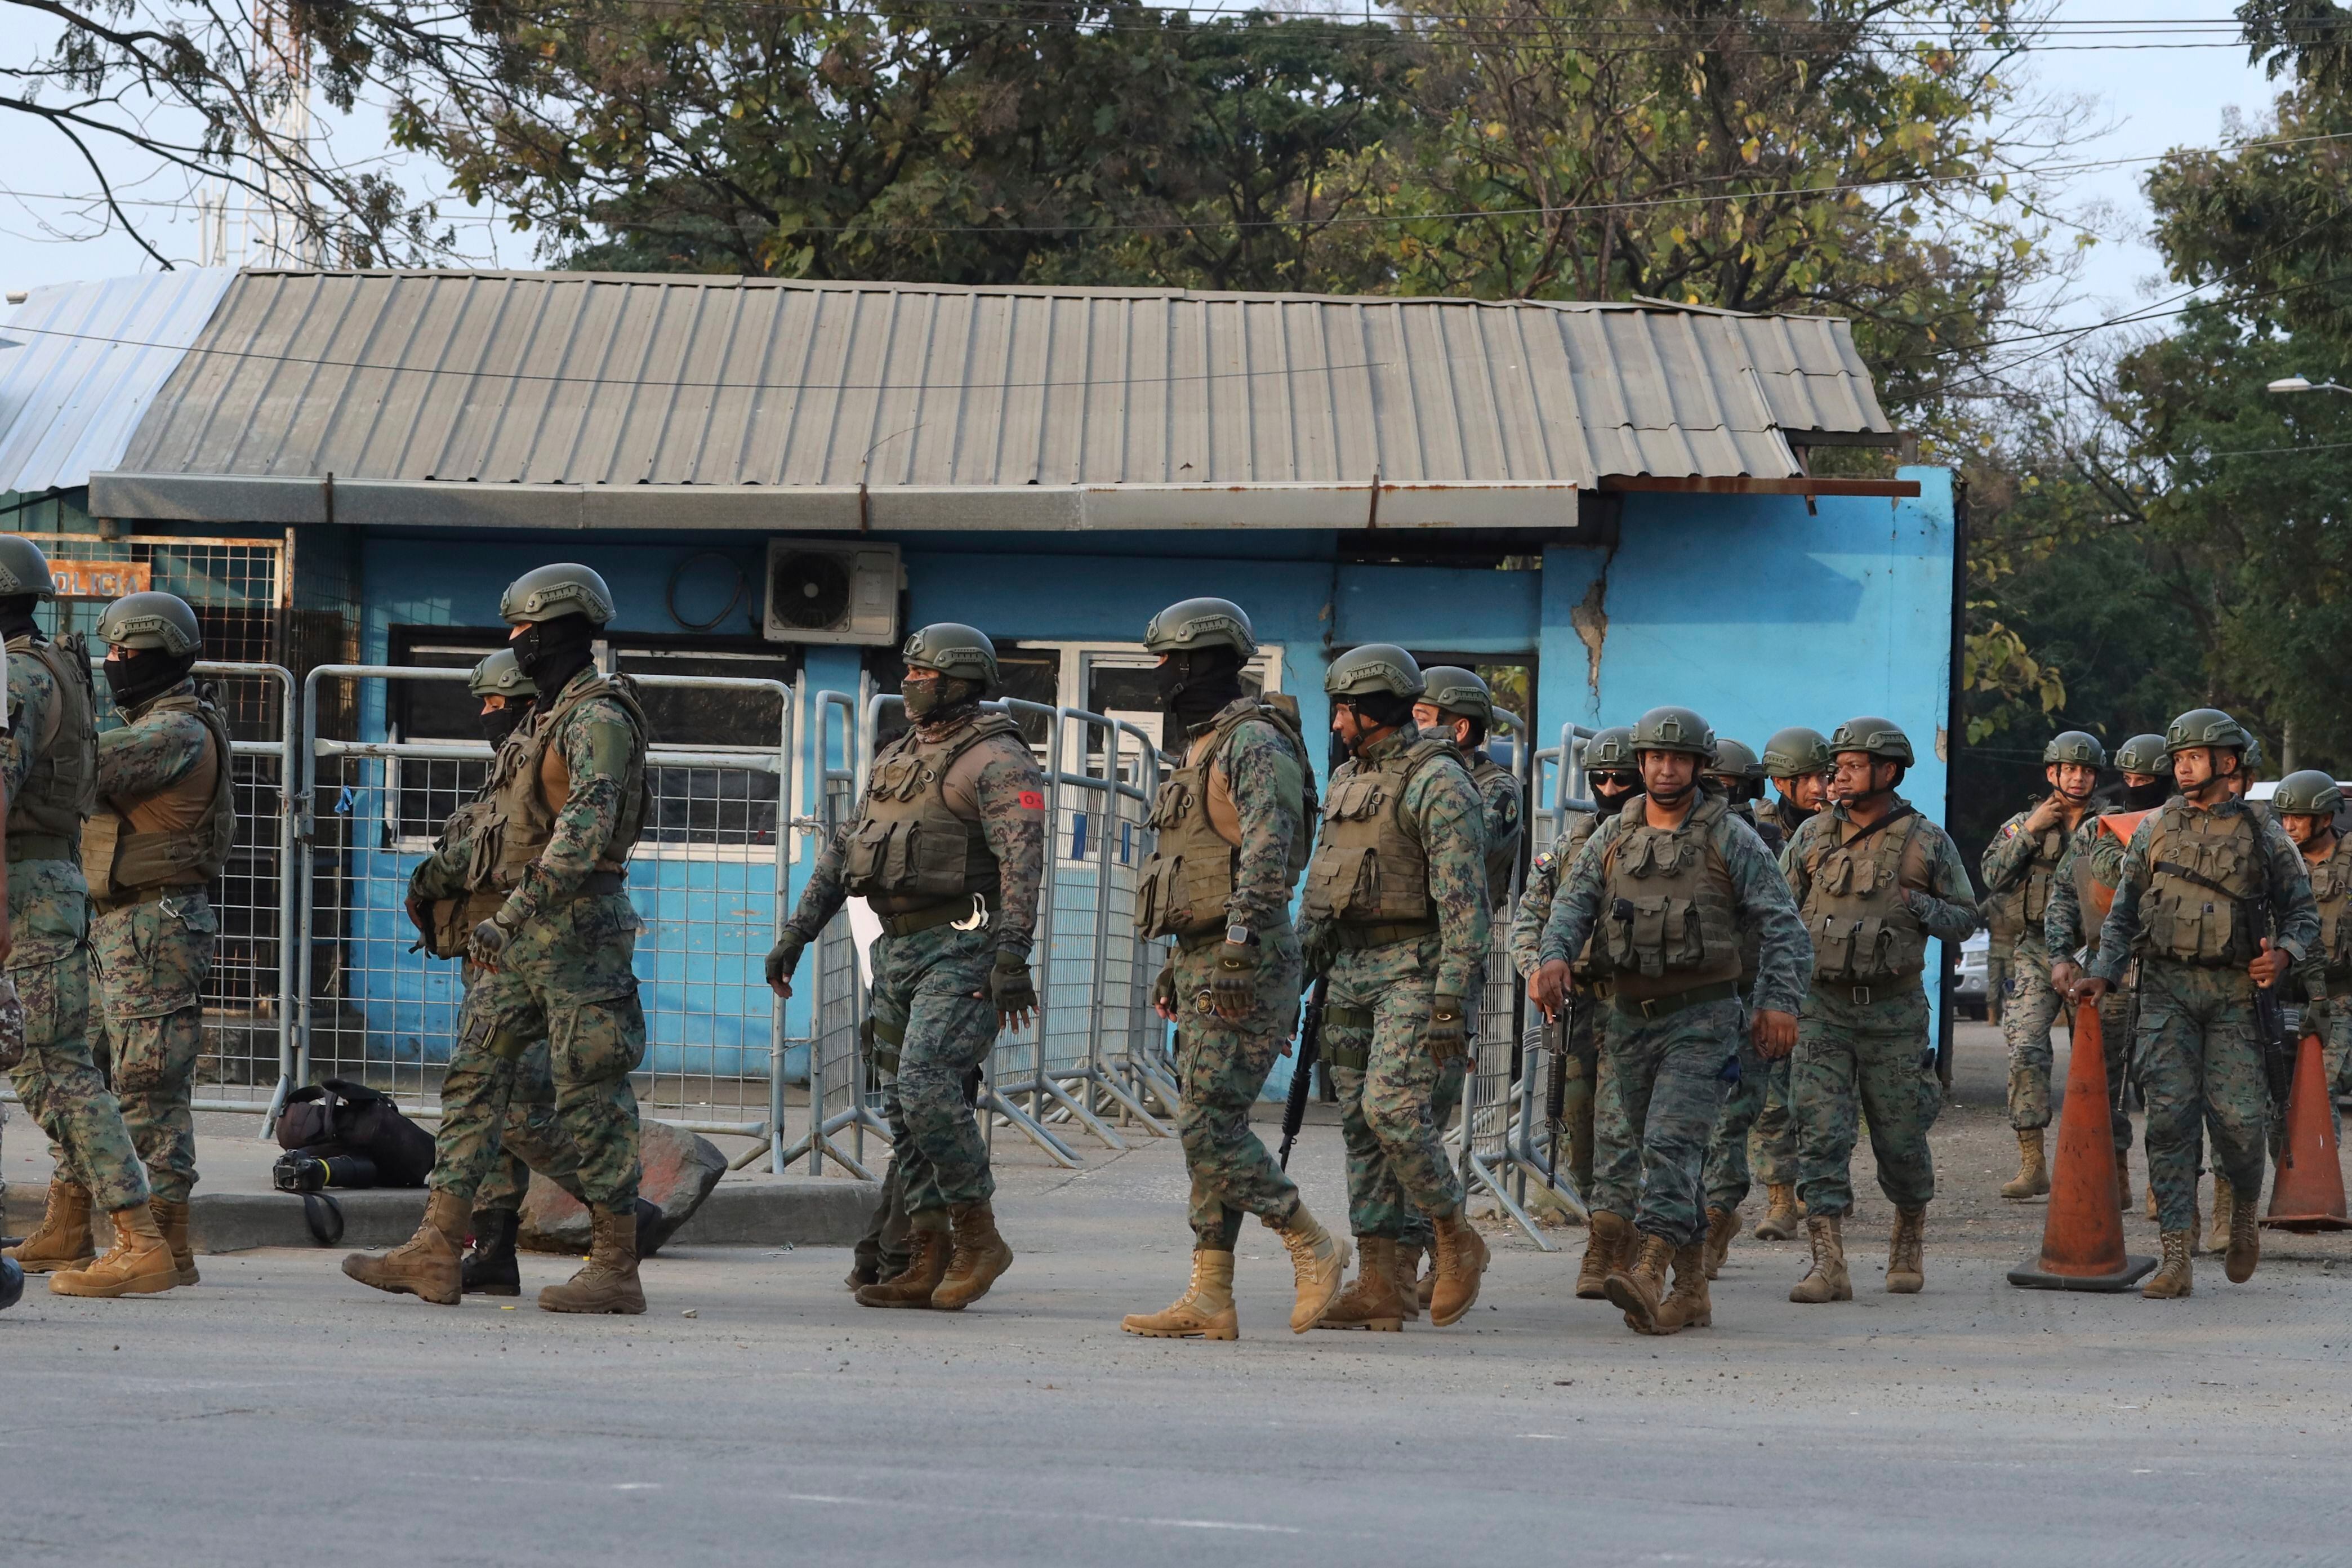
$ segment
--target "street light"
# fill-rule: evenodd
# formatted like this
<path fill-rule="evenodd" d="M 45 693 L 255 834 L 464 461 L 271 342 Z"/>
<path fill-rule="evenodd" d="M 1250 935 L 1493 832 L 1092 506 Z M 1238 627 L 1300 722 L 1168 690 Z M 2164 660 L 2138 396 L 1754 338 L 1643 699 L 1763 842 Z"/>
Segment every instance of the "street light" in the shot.
<path fill-rule="evenodd" d="M 2272 381 L 2267 384 L 2266 391 L 2272 395 L 2296 394 L 2317 390 L 2352 394 L 2352 388 L 2331 382 L 2314 383 L 2300 374 Z"/>

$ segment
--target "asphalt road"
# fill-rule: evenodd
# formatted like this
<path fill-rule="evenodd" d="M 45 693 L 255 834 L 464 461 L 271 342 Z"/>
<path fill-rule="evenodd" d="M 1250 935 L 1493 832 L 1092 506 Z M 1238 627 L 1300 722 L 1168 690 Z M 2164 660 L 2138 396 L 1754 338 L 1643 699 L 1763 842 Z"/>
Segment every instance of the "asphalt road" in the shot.
<path fill-rule="evenodd" d="M 1717 1328 L 1646 1341 L 1570 1291 L 1580 1231 L 1551 1231 L 1558 1253 L 1507 1240 L 1465 1325 L 1383 1336 L 1286 1332 L 1287 1267 L 1269 1235 L 1244 1231 L 1238 1344 L 1143 1342 L 1118 1333 L 1118 1315 L 1170 1300 L 1186 1267 L 1181 1160 L 1165 1142 L 1063 1173 L 1003 1142 L 1003 1225 L 1021 1258 L 993 1294 L 965 1315 L 863 1311 L 841 1289 L 845 1251 L 698 1251 L 647 1265 L 647 1317 L 580 1321 L 473 1299 L 456 1310 L 373 1295 L 341 1278 L 331 1255 L 278 1252 L 205 1258 L 202 1287 L 142 1301 L 76 1302 L 35 1290 L 0 1319 L 0 1469 L 10 1502 L 0 1559 L 12 1563 L 597 1563 L 645 1561 L 937 1563 L 1559 1563 L 1773 1564 L 2342 1563 L 2347 1554 L 2343 1481 L 2352 1313 L 2352 1241 L 2281 1237 L 2251 1284 L 2231 1288 L 2201 1258 L 2197 1296 L 2185 1303 L 2014 1291 L 2001 1273 L 2035 1246 L 2042 1211 L 1986 1195 L 2014 1145 L 1982 1090 L 1990 1033 L 1969 1031 L 1962 1102 L 1937 1129 L 1948 1192 L 1931 1221 L 1925 1295 L 1880 1293 L 1887 1206 L 1871 1189 L 1854 1226 L 1855 1304 L 1801 1309 L 1784 1299 L 1801 1268 L 1796 1246 L 1741 1242 L 1717 1289 Z M 1318 1213 L 1342 1209 L 1337 1132 L 1311 1127 L 1297 1160 Z M 527 1259 L 529 1286 L 562 1278 L 562 1259 Z M 2153 1228 L 2135 1218 L 2130 1245 L 2151 1250 Z"/>

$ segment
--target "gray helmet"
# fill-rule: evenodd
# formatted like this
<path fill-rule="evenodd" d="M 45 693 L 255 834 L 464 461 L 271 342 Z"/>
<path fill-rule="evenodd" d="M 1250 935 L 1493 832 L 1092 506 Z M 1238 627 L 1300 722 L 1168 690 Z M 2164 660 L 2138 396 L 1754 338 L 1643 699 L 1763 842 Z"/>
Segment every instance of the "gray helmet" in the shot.
<path fill-rule="evenodd" d="M 2279 782 L 2272 801 L 2273 814 L 2324 816 L 2333 816 L 2343 805 L 2343 793 L 2331 775 L 2320 770 L 2302 770 L 2290 774 Z"/>
<path fill-rule="evenodd" d="M 1630 772 L 1635 768 L 1633 752 L 1634 731 L 1630 725 L 1603 728 L 1587 740 L 1583 758 L 1583 766 L 1588 774 L 1594 772 Z"/>
<path fill-rule="evenodd" d="M 2164 748 L 2168 757 L 2188 749 L 2216 748 L 2242 752 L 2249 739 L 2238 722 L 2224 711 L 2212 708 L 2199 708 L 2180 714 L 2170 722 L 2164 735 Z"/>
<path fill-rule="evenodd" d="M 175 658 L 196 653 L 201 647 L 201 631 L 194 613 L 184 599 L 166 591 L 141 591 L 116 600 L 101 614 L 96 627 L 97 637 L 110 646 L 141 650 L 158 649 Z"/>
<path fill-rule="evenodd" d="M 1637 756 L 1644 751 L 1691 754 L 1705 762 L 1712 757 L 1716 745 L 1715 733 L 1701 716 L 1687 708 L 1663 705 L 1643 714 L 1634 727 L 1631 750 Z"/>
<path fill-rule="evenodd" d="M 538 689 L 534 682 L 522 672 L 515 652 L 509 647 L 499 647 L 475 667 L 468 679 L 467 687 L 470 693 L 478 698 L 497 695 L 514 701 L 537 696 Z"/>
<path fill-rule="evenodd" d="M 1144 633 L 1144 645 L 1150 653 L 1160 654 L 1218 647 L 1233 647 L 1245 659 L 1255 651 L 1254 630 L 1246 613 L 1231 601 L 1213 597 L 1195 597 L 1171 605 L 1152 617 Z"/>
<path fill-rule="evenodd" d="M 2117 747 L 2113 756 L 2113 764 L 2118 771 L 2154 776 L 2170 773 L 2170 762 L 2164 736 L 2152 733 L 2141 733 L 2132 737 Z"/>
<path fill-rule="evenodd" d="M 1323 687 L 1329 697 L 1349 697 L 1383 692 L 1410 699 L 1423 696 L 1426 684 L 1417 662 L 1400 646 L 1377 643 L 1359 646 L 1333 659 L 1328 668 Z"/>
<path fill-rule="evenodd" d="M 1853 718 L 1837 727 L 1828 742 L 1831 752 L 1859 752 L 1879 758 L 1896 761 L 1908 767 L 1915 760 L 1912 745 L 1905 732 L 1892 721 L 1874 715 Z"/>
<path fill-rule="evenodd" d="M 593 625 L 607 625 L 615 615 L 614 600 L 602 574 L 583 564 L 566 563 L 545 565 L 528 572 L 509 584 L 502 596 L 499 608 L 501 618 L 510 624 L 520 625 L 552 620 L 570 614 L 583 614 Z"/>
<path fill-rule="evenodd" d="M 2107 759 L 2104 745 L 2095 737 L 2082 731 L 2068 731 L 2056 735 L 2045 747 L 2042 760 L 2047 764 L 2080 764 L 2097 769 L 2106 766 Z"/>
<path fill-rule="evenodd" d="M 993 641 L 975 627 L 959 623 L 934 623 L 913 632 L 905 644 L 901 653 L 906 664 L 935 669 L 950 678 L 976 682 L 988 689 L 996 686 L 1000 676 Z"/>
<path fill-rule="evenodd" d="M 0 535 L 0 596 L 15 597 L 29 595 L 47 601 L 58 597 L 47 557 L 36 542 L 19 535 Z"/>
<path fill-rule="evenodd" d="M 1768 776 L 1780 779 L 1800 777 L 1828 772 L 1832 761 L 1828 740 L 1818 731 L 1804 726 L 1790 726 L 1776 731 L 1767 742 L 1762 759 Z"/>
<path fill-rule="evenodd" d="M 1480 725 L 1492 726 L 1494 712 L 1490 689 L 1483 680 L 1471 670 L 1458 667 L 1438 666 L 1423 669 L 1424 689 L 1421 700 L 1428 702 L 1448 716 L 1472 719 Z"/>
<path fill-rule="evenodd" d="M 1736 777 L 1743 781 L 1759 783 L 1767 777 L 1762 761 L 1746 744 L 1732 739 L 1718 736 L 1709 771 Z"/>

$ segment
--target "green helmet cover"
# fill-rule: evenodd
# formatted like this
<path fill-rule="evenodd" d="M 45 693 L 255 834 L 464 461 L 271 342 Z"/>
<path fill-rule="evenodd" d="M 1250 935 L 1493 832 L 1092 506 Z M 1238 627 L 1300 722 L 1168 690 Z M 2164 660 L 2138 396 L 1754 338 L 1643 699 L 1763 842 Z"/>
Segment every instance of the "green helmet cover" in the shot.
<path fill-rule="evenodd" d="M 2154 776 L 2169 773 L 2170 763 L 2164 735 L 2142 733 L 2131 737 L 2116 748 L 2113 755 L 2113 765 L 2119 771 Z"/>
<path fill-rule="evenodd" d="M 1729 738 L 1718 737 L 1709 771 L 1736 777 L 1747 782 L 1760 782 L 1767 776 L 1760 757 L 1744 743 Z"/>
<path fill-rule="evenodd" d="M 2078 764 L 2100 769 L 2106 765 L 2107 758 L 2104 746 L 2096 738 L 2084 731 L 2070 731 L 2056 735 L 2046 744 L 2042 759 L 2045 764 Z"/>
<path fill-rule="evenodd" d="M 47 557 L 36 542 L 19 535 L 0 535 L 0 596 L 13 597 L 30 595 L 46 601 L 58 597 Z"/>
<path fill-rule="evenodd" d="M 958 623 L 933 623 L 914 632 L 905 643 L 901 655 L 908 665 L 935 669 L 946 677 L 976 682 L 987 689 L 999 683 L 999 668 L 993 641 L 973 626 Z"/>
<path fill-rule="evenodd" d="M 515 652 L 509 647 L 502 647 L 494 651 L 475 667 L 468 679 L 467 689 L 476 697 L 500 696 L 511 700 L 537 696 L 537 686 L 522 672 Z"/>
<path fill-rule="evenodd" d="M 2271 803 L 2274 814 L 2332 816 L 2342 806 L 2344 797 L 2341 788 L 2329 773 L 2319 770 L 2301 770 L 2288 775 L 2278 784 Z"/>
<path fill-rule="evenodd" d="M 1874 715 L 1851 719 L 1833 731 L 1828 743 L 1832 754 L 1853 751 L 1910 765 L 1916 761 L 1911 742 L 1904 731 L 1892 721 Z"/>
<path fill-rule="evenodd" d="M 583 614 L 593 625 L 607 625 L 615 615 L 614 600 L 603 576 L 590 567 L 577 563 L 563 563 L 546 565 L 527 572 L 509 585 L 502 596 L 499 610 L 502 618 L 509 624 L 520 625 L 552 620 L 570 614 Z"/>
<path fill-rule="evenodd" d="M 1717 737 L 1702 717 L 1690 709 L 1669 705 L 1654 708 L 1643 715 L 1633 728 L 1633 752 L 1657 752 L 1694 755 L 1705 762 L 1713 756 Z"/>
<path fill-rule="evenodd" d="M 2249 739 L 2244 731 L 2228 713 L 2215 708 L 2200 708 L 2181 713 L 2169 723 L 2164 736 L 2164 748 L 2168 757 L 2188 749 L 2212 748 L 2243 752 Z"/>
<path fill-rule="evenodd" d="M 1173 604 L 1153 616 L 1144 633 L 1144 644 L 1149 652 L 1162 654 L 1217 647 L 1232 647 L 1245 659 L 1256 650 L 1254 630 L 1246 613 L 1232 601 L 1213 597 L 1195 597 Z"/>
<path fill-rule="evenodd" d="M 1475 673 L 1461 667 L 1435 666 L 1423 669 L 1424 689 L 1421 700 L 1430 703 L 1444 714 L 1470 719 L 1482 725 L 1492 726 L 1494 711 L 1490 689 Z"/>
<path fill-rule="evenodd" d="M 1790 726 L 1776 731 L 1767 742 L 1762 760 L 1769 777 L 1785 779 L 1826 773 L 1832 765 L 1832 754 L 1827 738 L 1807 726 Z"/>
<path fill-rule="evenodd" d="M 1633 730 L 1632 726 L 1615 726 L 1601 729 L 1587 740 L 1582 764 L 1588 774 L 1594 772 L 1630 772 L 1635 768 L 1633 752 Z"/>
<path fill-rule="evenodd" d="M 1328 696 L 1348 697 L 1381 692 L 1411 699 L 1422 696 L 1426 686 L 1419 665 L 1405 649 L 1393 644 L 1374 643 L 1359 646 L 1335 658 L 1328 667 L 1323 687 Z"/>
<path fill-rule="evenodd" d="M 95 630 L 99 638 L 110 646 L 143 650 L 159 649 L 175 658 L 194 653 L 201 647 L 201 632 L 195 614 L 184 600 L 166 591 L 141 591 L 116 600 L 101 614 Z"/>

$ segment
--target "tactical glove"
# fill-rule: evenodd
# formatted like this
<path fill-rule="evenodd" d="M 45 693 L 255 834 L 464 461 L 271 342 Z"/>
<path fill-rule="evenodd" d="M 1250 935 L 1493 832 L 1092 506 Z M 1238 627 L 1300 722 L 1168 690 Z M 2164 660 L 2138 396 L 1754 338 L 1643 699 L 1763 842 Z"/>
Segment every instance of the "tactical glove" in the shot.
<path fill-rule="evenodd" d="M 1255 969 L 1249 946 L 1228 942 L 1222 942 L 1211 985 L 1211 1005 L 1219 1017 L 1230 1022 L 1244 1016 L 1255 1005 L 1256 994 Z"/>
<path fill-rule="evenodd" d="M 1024 1026 L 1036 1014 L 1038 999 L 1026 959 L 1014 953 L 1000 950 L 988 977 L 988 994 L 997 1012 L 1001 1029 Z"/>
<path fill-rule="evenodd" d="M 1178 1000 L 1172 961 L 1162 967 L 1154 982 L 1152 995 L 1155 1005 L 1171 1016 L 1177 1011 Z"/>
<path fill-rule="evenodd" d="M 473 931 L 468 943 L 467 956 L 477 967 L 495 971 L 509 938 L 508 929 L 493 919 L 479 922 Z"/>
<path fill-rule="evenodd" d="M 770 987 L 789 994 L 789 983 L 806 943 L 806 940 L 794 931 L 786 931 L 778 939 L 767 956 L 765 963 L 765 978 Z"/>
<path fill-rule="evenodd" d="M 1468 1020 L 1464 997 L 1440 993 L 1433 995 L 1430 1018 L 1423 1032 L 1423 1043 L 1433 1058 L 1442 1062 L 1465 1053 L 1468 1041 Z"/>

